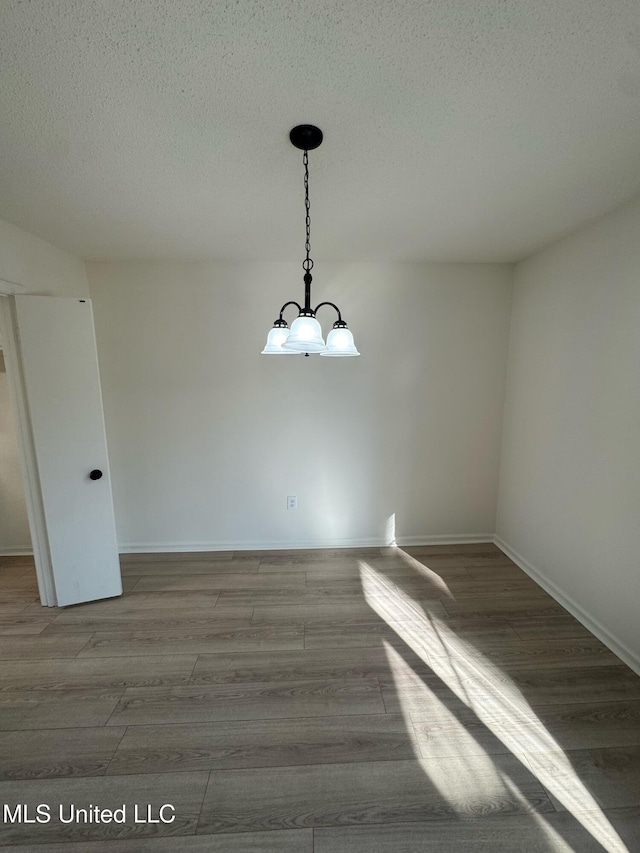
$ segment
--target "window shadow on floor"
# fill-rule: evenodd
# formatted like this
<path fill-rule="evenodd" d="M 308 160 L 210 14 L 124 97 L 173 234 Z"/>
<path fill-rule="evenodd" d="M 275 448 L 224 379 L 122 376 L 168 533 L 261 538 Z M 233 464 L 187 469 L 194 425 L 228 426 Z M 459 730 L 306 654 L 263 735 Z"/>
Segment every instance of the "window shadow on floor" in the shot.
<path fill-rule="evenodd" d="M 383 641 L 389 665 L 389 677 L 380 681 L 387 713 L 401 713 L 423 771 L 458 818 L 480 817 L 491 814 L 529 814 L 527 845 L 535 838 L 541 849 L 629 851 L 598 800 L 592 773 L 581 779 L 581 768 L 564 745 L 562 734 L 547 725 L 499 661 L 527 645 L 516 634 L 499 637 L 511 600 L 499 601 L 505 582 L 494 584 L 497 598 L 489 608 L 486 601 L 478 600 L 479 614 L 475 614 L 469 598 L 465 599 L 471 608 L 464 627 L 447 610 L 448 601 L 455 615 L 456 593 L 464 597 L 465 577 L 455 571 L 454 561 L 439 561 L 408 554 L 400 549 L 391 549 L 385 560 L 359 560 L 362 593 L 373 613 L 389 628 Z M 539 612 L 556 610 L 555 602 L 533 589 L 534 600 L 539 594 Z M 513 578 L 513 588 L 529 588 L 525 574 Z M 479 584 L 469 577 L 467 587 L 476 592 Z M 483 594 L 491 594 L 489 584 Z"/>

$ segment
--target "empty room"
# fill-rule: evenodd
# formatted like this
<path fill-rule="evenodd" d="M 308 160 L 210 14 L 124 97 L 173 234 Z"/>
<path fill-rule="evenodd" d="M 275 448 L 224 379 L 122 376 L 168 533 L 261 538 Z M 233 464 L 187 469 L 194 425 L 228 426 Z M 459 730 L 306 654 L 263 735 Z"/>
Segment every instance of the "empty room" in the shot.
<path fill-rule="evenodd" d="M 0 21 L 0 851 L 45 853 L 638 853 L 640 831 L 640 6 L 628 0 L 2 0 Z"/>

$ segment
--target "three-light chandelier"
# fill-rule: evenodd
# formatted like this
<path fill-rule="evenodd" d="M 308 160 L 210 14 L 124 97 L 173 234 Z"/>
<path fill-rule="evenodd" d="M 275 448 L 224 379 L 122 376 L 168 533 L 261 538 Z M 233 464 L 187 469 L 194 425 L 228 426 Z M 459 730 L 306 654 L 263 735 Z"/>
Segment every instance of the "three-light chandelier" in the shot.
<path fill-rule="evenodd" d="M 310 256 L 310 216 L 308 151 L 318 148 L 323 140 L 322 130 L 312 125 L 298 125 L 290 131 L 290 142 L 303 152 L 306 225 L 306 257 L 302 264 L 304 271 L 305 298 L 303 307 L 294 301 L 289 301 L 284 304 L 269 334 L 262 354 L 277 354 L 284 355 L 303 354 L 307 356 L 312 353 L 330 357 L 348 357 L 360 355 L 355 346 L 353 336 L 342 317 L 339 309 L 334 303 L 326 301 L 319 303 L 315 308 L 311 308 L 311 289 L 313 261 Z M 316 313 L 322 306 L 329 306 L 337 311 L 338 317 L 324 342 L 320 324 L 316 318 Z M 284 310 L 290 305 L 295 306 L 299 312 L 290 329 L 283 317 Z"/>

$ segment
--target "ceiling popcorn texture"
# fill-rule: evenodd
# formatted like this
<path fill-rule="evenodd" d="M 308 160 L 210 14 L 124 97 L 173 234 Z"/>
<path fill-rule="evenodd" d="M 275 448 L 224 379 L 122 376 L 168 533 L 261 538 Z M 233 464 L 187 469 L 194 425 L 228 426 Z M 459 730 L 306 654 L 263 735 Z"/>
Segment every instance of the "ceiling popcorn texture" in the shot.
<path fill-rule="evenodd" d="M 81 257 L 95 259 L 302 260 L 304 224 L 302 155 L 287 140 L 291 126 L 316 123 L 326 135 L 322 147 L 310 155 L 313 257 L 319 260 L 424 261 L 515 261 L 640 193 L 640 6 L 633 0 L 236 0 L 3 0 L 0 10 L 0 216 Z"/>

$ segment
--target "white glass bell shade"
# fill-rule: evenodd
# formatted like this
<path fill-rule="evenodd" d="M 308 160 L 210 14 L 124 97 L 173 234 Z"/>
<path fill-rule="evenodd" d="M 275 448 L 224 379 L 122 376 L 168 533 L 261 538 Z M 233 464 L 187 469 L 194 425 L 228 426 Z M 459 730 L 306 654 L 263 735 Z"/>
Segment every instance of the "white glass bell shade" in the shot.
<path fill-rule="evenodd" d="M 359 356 L 360 354 L 357 350 L 354 343 L 353 335 L 348 328 L 334 328 L 328 333 L 326 349 L 320 355 L 328 357 L 342 357 Z"/>
<path fill-rule="evenodd" d="M 277 354 L 284 355 L 295 354 L 294 350 L 289 350 L 283 349 L 282 345 L 287 339 L 291 331 L 286 327 L 275 327 L 270 330 L 265 347 L 261 354 Z"/>
<path fill-rule="evenodd" d="M 302 352 L 317 353 L 325 350 L 325 343 L 322 337 L 322 332 L 320 324 L 314 317 L 304 316 L 300 316 L 292 323 L 290 335 L 282 345 L 284 349 L 296 352 Z"/>

